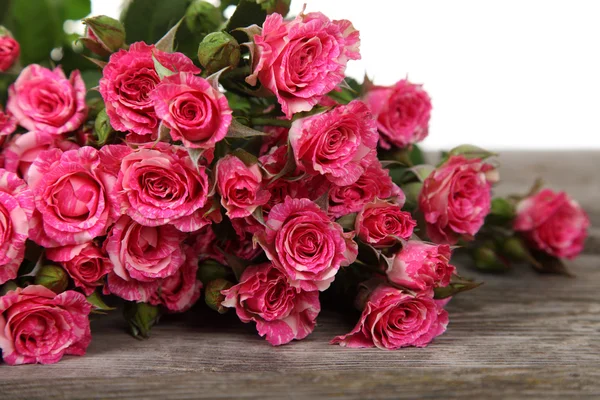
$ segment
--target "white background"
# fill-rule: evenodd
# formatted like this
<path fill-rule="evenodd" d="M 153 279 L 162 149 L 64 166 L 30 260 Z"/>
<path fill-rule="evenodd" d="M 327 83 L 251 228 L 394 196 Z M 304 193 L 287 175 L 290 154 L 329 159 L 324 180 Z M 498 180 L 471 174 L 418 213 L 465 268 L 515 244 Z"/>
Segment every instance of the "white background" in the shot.
<path fill-rule="evenodd" d="M 361 33 L 361 61 L 351 61 L 346 74 L 361 79 L 366 71 L 378 84 L 391 84 L 407 75 L 412 82 L 422 83 L 432 98 L 434 109 L 430 126 L 430 135 L 424 142 L 425 147 L 431 149 L 447 148 L 467 142 L 494 149 L 520 148 L 543 149 L 600 148 L 600 1 L 590 0 L 412 0 L 313 0 L 307 1 L 307 11 L 320 11 L 333 19 L 349 19 Z M 93 14 L 119 15 L 121 0 L 93 0 Z M 291 13 L 296 14 L 302 9 L 303 0 L 294 0 Z"/>

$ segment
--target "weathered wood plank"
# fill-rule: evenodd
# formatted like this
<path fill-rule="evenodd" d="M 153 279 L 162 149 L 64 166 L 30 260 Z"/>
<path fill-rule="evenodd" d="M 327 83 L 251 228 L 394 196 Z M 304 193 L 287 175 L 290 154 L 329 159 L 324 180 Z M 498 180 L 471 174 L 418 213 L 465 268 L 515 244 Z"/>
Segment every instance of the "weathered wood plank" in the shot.
<path fill-rule="evenodd" d="M 408 348 L 398 351 L 354 350 L 328 345 L 329 339 L 350 329 L 355 321 L 331 312 L 324 312 L 314 333 L 307 340 L 276 348 L 257 336 L 252 325 L 239 323 L 233 314 L 217 317 L 201 307 L 184 316 L 170 316 L 154 329 L 150 340 L 139 342 L 124 334 L 124 324 L 117 316 L 97 317 L 93 324 L 94 339 L 86 357 L 67 357 L 56 365 L 8 367 L 0 364 L 0 395 L 4 398 L 40 399 L 69 398 L 143 398 L 154 399 L 177 398 L 317 398 L 328 396 L 343 399 L 382 398 L 523 398 L 598 398 L 600 394 L 600 255 L 599 251 L 600 179 L 591 171 L 600 154 L 582 153 L 560 156 L 560 167 L 543 153 L 522 155 L 511 153 L 503 157 L 502 175 L 505 182 L 497 190 L 506 192 L 525 191 L 537 173 L 543 173 L 552 187 L 569 191 L 591 213 L 594 229 L 584 256 L 568 264 L 577 277 L 573 278 L 537 274 L 523 266 L 503 275 L 485 275 L 462 267 L 461 273 L 487 282 L 482 288 L 456 297 L 448 306 L 451 322 L 446 333 L 425 349 Z"/>

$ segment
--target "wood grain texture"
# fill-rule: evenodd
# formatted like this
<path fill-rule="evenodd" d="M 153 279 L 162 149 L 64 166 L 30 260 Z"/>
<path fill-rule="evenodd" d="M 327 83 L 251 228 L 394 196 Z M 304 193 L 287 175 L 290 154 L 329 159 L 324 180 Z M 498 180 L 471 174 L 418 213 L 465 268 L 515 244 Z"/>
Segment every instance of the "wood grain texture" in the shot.
<path fill-rule="evenodd" d="M 537 274 L 523 266 L 503 275 L 486 275 L 464 268 L 460 273 L 486 281 L 480 289 L 457 296 L 448 306 L 451 320 L 447 332 L 427 348 L 392 351 L 347 349 L 327 344 L 331 337 L 350 330 L 354 322 L 339 314 L 323 312 L 313 335 L 303 341 L 275 348 L 257 336 L 251 324 L 241 324 L 232 313 L 219 318 L 203 308 L 198 308 L 183 316 L 170 316 L 154 329 L 150 341 L 137 341 L 124 334 L 124 324 L 117 315 L 96 318 L 92 323 L 94 338 L 86 357 L 66 357 L 58 364 L 47 366 L 0 366 L 0 398 L 35 399 L 94 398 L 102 399 L 233 398 L 263 398 L 267 399 L 332 397 L 341 399 L 388 398 L 600 398 L 600 392 L 600 180 L 594 167 L 600 162 L 600 154 L 588 152 L 556 155 L 545 153 L 507 153 L 501 158 L 504 184 L 497 189 L 501 192 L 525 192 L 536 175 L 544 175 L 551 187 L 568 190 L 590 213 L 593 223 L 592 234 L 583 257 L 568 263 L 577 277 L 571 278 Z"/>

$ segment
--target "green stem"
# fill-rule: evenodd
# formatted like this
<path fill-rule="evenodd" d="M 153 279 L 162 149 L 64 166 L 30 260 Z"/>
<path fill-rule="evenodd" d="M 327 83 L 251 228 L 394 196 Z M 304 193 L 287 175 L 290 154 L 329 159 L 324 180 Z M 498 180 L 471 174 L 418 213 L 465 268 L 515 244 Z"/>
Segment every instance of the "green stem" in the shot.
<path fill-rule="evenodd" d="M 291 121 L 278 119 L 259 117 L 254 117 L 250 119 L 250 121 L 253 126 L 273 126 L 284 127 L 288 128 L 291 127 Z"/>

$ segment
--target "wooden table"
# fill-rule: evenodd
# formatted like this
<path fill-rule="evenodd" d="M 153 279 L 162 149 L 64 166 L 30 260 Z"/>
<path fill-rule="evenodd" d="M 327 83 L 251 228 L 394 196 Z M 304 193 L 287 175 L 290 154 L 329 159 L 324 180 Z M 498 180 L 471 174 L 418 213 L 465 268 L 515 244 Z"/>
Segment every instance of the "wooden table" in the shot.
<path fill-rule="evenodd" d="M 511 153 L 501 156 L 504 183 L 498 188 L 499 192 L 525 191 L 535 176 L 543 175 L 551 186 L 569 191 L 590 213 L 593 227 L 584 255 L 568 265 L 578 277 L 570 278 L 535 274 L 531 269 L 520 268 L 504 275 L 485 275 L 463 268 L 461 272 L 487 282 L 480 289 L 457 296 L 448 306 L 451 321 L 446 333 L 425 349 L 408 348 L 399 351 L 355 350 L 328 345 L 329 339 L 350 329 L 353 323 L 336 314 L 323 313 L 313 335 L 306 340 L 274 349 L 256 335 L 253 326 L 237 322 L 233 314 L 215 320 L 211 314 L 200 309 L 188 315 L 165 319 L 154 329 L 150 341 L 136 341 L 124 333 L 124 324 L 118 316 L 97 318 L 92 323 L 94 338 L 86 357 L 66 357 L 58 364 L 47 366 L 32 365 L 16 367 L 0 366 L 0 398 L 40 399 L 83 398 L 123 399 L 134 398 L 156 399 L 177 398 L 319 398 L 327 396 L 341 399 L 388 398 L 600 398 L 600 176 L 600 153 Z"/>

